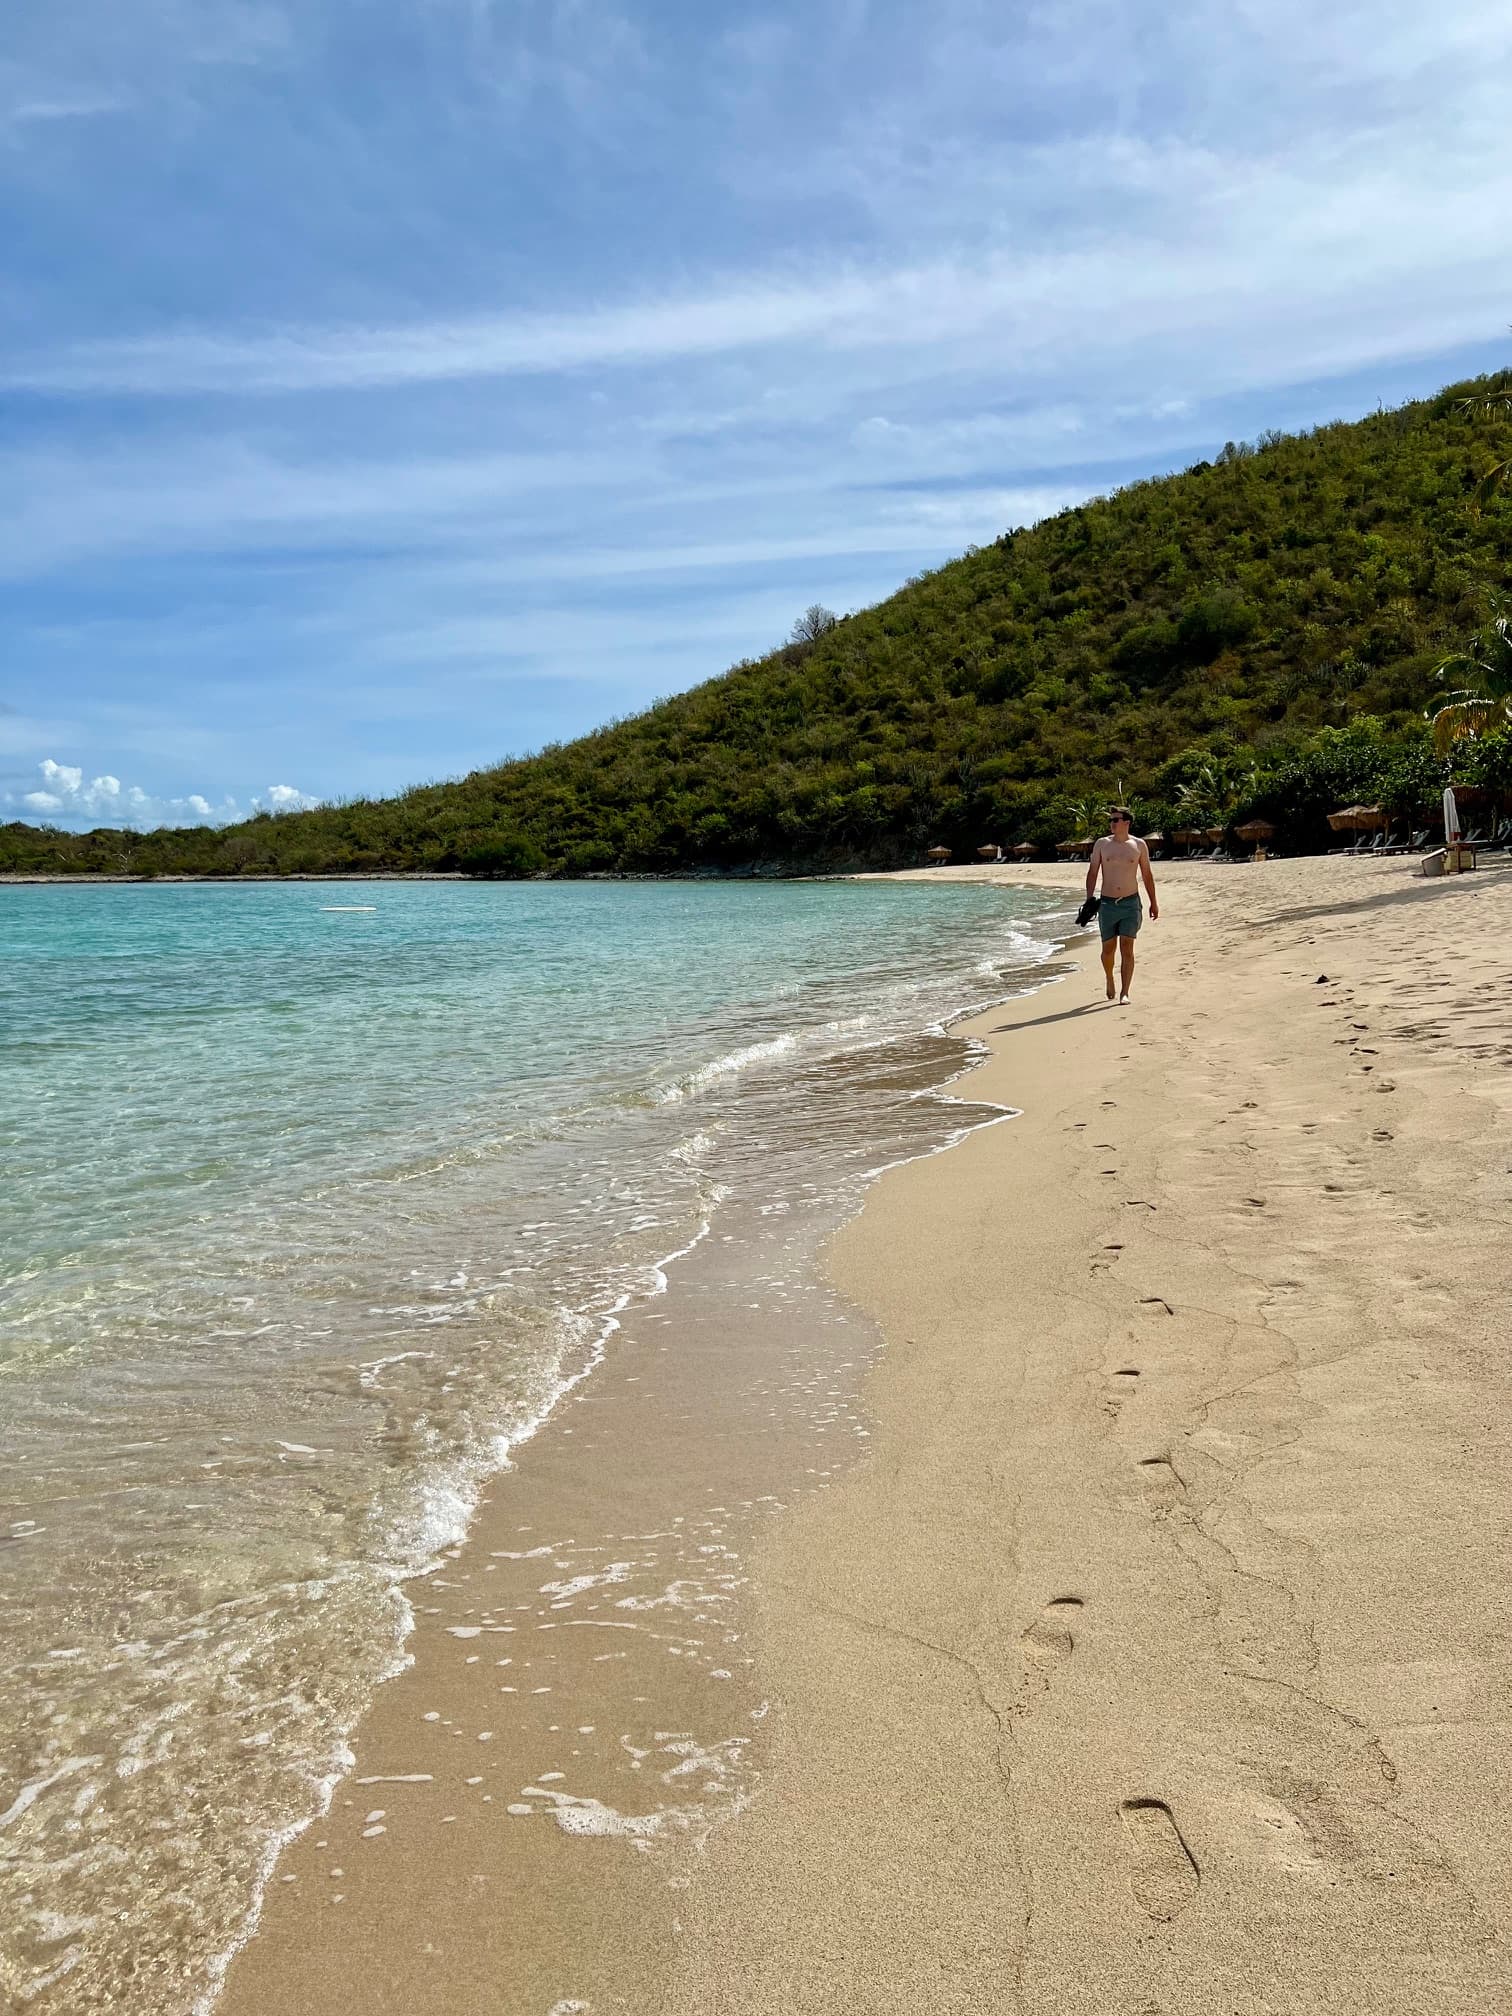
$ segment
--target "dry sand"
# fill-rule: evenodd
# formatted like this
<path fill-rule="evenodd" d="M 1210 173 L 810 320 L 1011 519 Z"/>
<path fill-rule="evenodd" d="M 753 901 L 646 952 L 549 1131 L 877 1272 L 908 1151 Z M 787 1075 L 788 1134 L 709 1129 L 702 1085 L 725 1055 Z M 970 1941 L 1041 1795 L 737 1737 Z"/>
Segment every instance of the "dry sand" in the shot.
<path fill-rule="evenodd" d="M 878 1425 L 871 1463 L 772 1531 L 761 1558 L 761 1663 L 783 1714 L 760 1804 L 712 1845 L 667 2010 L 685 2016 L 848 2010 L 1104 2016 L 1384 2016 L 1512 2010 L 1512 1621 L 1510 1606 L 1512 1012 L 1506 974 L 1512 874 L 1500 867 L 1446 883 L 1412 880 L 1410 863 L 1305 861 L 1168 870 L 1129 1009 L 1105 1008 L 1089 973 L 980 1021 L 995 1054 L 968 1089 L 1023 1105 L 1023 1118 L 883 1179 L 835 1252 L 836 1281 L 883 1322 L 891 1347 L 869 1387 Z"/>
<path fill-rule="evenodd" d="M 765 1697 L 759 1799 L 682 1862 L 522 1821 L 541 1857 L 527 1866 L 478 1805 L 444 1825 L 426 1787 L 341 1788 L 330 1823 L 293 1852 L 266 1928 L 231 1973 L 226 2016 L 383 2010 L 711 2016 L 989 2012 L 997 2016 L 1479 2016 L 1512 2010 L 1512 1621 L 1509 1604 L 1512 1017 L 1506 969 L 1512 867 L 1425 884 L 1401 861 L 1167 869 L 1130 1008 L 1107 1008 L 1094 967 L 977 1022 L 993 1054 L 962 1090 L 1023 1108 L 1021 1117 L 884 1177 L 831 1255 L 837 1288 L 879 1322 L 889 1345 L 867 1381 L 870 1453 L 792 1509 L 755 1527 L 751 1691 Z M 459 1720 L 472 1668 L 439 1665 L 444 1628 L 419 1636 L 417 1671 L 385 1689 L 358 1746 L 361 1776 L 415 1769 L 418 1687 Z M 661 1466 L 605 1383 L 564 1424 L 610 1437 L 597 1474 L 652 1505 Z M 326 1871 L 364 1853 L 364 1800 L 388 1810 L 417 1794 L 432 1820 L 338 1891 Z M 539 1438 L 543 1503 L 565 1505 L 585 1471 Z M 655 1347 L 632 1340 L 613 1380 L 649 1377 Z M 988 874 L 1070 888 L 1067 870 Z"/>

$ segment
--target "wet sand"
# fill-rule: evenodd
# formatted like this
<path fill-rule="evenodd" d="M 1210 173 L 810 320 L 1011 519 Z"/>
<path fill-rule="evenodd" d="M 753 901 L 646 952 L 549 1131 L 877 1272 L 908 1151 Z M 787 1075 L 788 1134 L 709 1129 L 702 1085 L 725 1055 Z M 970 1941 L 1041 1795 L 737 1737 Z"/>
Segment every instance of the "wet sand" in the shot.
<path fill-rule="evenodd" d="M 840 1213 L 832 1166 L 816 1157 L 812 1198 L 765 1191 L 757 1175 L 716 1209 L 701 1241 L 670 1268 L 664 1295 L 629 1305 L 601 1366 L 561 1404 L 488 1491 L 467 1539 L 434 1575 L 411 1582 L 413 1665 L 378 1692 L 327 1815 L 292 1844 L 277 1864 L 258 1934 L 230 1969 L 223 2012 L 553 2010 L 650 2008 L 669 1974 L 702 1842 L 743 1808 L 757 1787 L 771 1712 L 749 1646 L 749 1561 L 761 1529 L 856 1462 L 870 1434 L 856 1401 L 881 1341 L 875 1325 L 827 1283 L 820 1256 Z M 967 1046 L 930 1035 L 827 1070 L 832 1109 L 830 1151 L 846 1127 L 861 1127 L 868 1155 L 884 1160 L 943 1145 L 961 1126 L 1001 1120 L 994 1108 L 916 1098 L 962 1068 Z M 864 1116 L 884 1081 L 902 1097 L 874 1139 Z"/>
<path fill-rule="evenodd" d="M 1512 1025 L 1504 977 L 1512 868 L 1421 884 L 1404 862 L 1304 862 L 1167 871 L 1131 1008 L 1110 1008 L 1087 970 L 975 1023 L 993 1056 L 959 1091 L 1024 1111 L 882 1178 L 830 1252 L 833 1289 L 756 1293 L 741 1379 L 731 1381 L 721 1247 L 704 1248 L 497 1485 L 453 1571 L 417 1587 L 416 1666 L 380 1693 L 329 1815 L 287 1853 L 219 2007 L 238 2016 L 322 2010 L 788 2016 L 834 2009 L 1156 2016 L 1509 2009 L 1505 1899 L 1512 1891 L 1509 1350 Z M 1057 869 L 1010 878 L 1071 887 Z"/>

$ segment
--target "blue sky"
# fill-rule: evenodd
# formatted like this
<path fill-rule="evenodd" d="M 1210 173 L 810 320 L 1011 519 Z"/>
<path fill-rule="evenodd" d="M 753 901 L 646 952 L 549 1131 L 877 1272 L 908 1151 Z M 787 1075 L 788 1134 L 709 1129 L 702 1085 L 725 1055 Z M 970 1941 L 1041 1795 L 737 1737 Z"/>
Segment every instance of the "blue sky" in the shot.
<path fill-rule="evenodd" d="M 73 825 L 208 818 L 450 775 L 578 732 L 770 648 L 809 602 L 856 608 L 976 540 L 1261 430 L 1353 416 L 1509 358 L 1512 12 L 1502 0 L 1052 2 L 816 0 L 751 9 L 685 0 L 51 0 L 7 22 L 0 91 L 0 813 Z"/>

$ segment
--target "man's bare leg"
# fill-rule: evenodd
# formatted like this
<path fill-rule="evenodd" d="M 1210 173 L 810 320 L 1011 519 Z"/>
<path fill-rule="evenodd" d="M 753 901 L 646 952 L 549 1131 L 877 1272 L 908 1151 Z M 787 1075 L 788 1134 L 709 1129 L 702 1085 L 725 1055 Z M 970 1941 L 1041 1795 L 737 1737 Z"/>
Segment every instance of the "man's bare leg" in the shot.
<path fill-rule="evenodd" d="M 1106 997 L 1110 1002 L 1115 998 L 1114 961 L 1118 941 L 1112 937 L 1103 941 L 1101 949 L 1101 959 L 1106 981 Z"/>
<path fill-rule="evenodd" d="M 1120 956 L 1120 1004 L 1128 1001 L 1135 964 L 1135 940 L 1131 937 L 1121 937 L 1118 941 Z M 1111 972 L 1112 961 L 1110 957 L 1107 962 L 1109 977 L 1109 993 L 1111 998 L 1112 987 Z"/>

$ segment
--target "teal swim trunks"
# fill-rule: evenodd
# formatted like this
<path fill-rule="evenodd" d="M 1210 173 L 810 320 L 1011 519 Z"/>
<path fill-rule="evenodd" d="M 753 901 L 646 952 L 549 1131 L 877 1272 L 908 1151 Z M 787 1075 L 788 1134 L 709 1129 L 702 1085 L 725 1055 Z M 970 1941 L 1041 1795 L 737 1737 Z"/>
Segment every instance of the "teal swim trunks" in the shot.
<path fill-rule="evenodd" d="M 1139 933 L 1143 919 L 1142 898 L 1136 893 L 1129 896 L 1116 899 L 1102 898 L 1099 903 L 1098 922 L 1102 941 L 1123 937 L 1133 938 Z"/>

